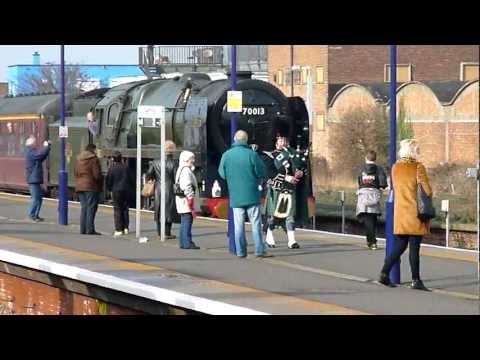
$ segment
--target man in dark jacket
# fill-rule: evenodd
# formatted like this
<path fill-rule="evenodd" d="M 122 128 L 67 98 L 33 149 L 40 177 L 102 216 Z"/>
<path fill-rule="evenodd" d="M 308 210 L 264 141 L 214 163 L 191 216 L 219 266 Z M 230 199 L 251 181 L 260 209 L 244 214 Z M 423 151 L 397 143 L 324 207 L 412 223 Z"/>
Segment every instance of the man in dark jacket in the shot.
<path fill-rule="evenodd" d="M 102 189 L 102 177 L 100 163 L 98 158 L 96 155 L 96 146 L 93 144 L 88 144 L 85 150 L 78 155 L 74 169 L 74 173 L 76 181 L 76 191 L 79 197 L 81 205 L 80 232 L 82 234 L 95 235 L 102 235 L 95 231 L 94 220 L 98 208 L 99 196 Z"/>
<path fill-rule="evenodd" d="M 122 154 L 118 151 L 113 152 L 113 163 L 109 169 L 106 178 L 106 186 L 107 190 L 112 192 L 113 203 L 114 207 L 114 219 L 115 229 L 114 236 L 119 236 L 123 234 L 128 234 L 129 220 L 129 195 L 134 185 L 133 180 L 127 165 L 122 162 Z"/>
<path fill-rule="evenodd" d="M 165 181 L 165 235 L 166 239 L 173 239 L 176 237 L 171 234 L 172 224 L 180 222 L 180 216 L 177 211 L 176 207 L 174 191 L 175 176 L 178 168 L 178 162 L 173 159 L 173 154 L 176 150 L 176 146 L 173 141 L 167 140 L 165 143 L 165 152 L 166 154 L 165 169 L 166 176 Z M 146 181 L 152 180 L 155 181 L 154 217 L 156 224 L 158 236 L 161 236 L 161 226 L 160 222 L 161 208 L 161 160 L 157 159 L 152 162 L 146 175 Z"/>
<path fill-rule="evenodd" d="M 31 196 L 32 197 L 31 204 L 29 208 L 29 217 L 31 220 L 37 222 L 45 220 L 39 217 L 43 196 L 43 191 L 41 187 L 44 179 L 43 172 L 43 161 L 45 161 L 49 154 L 50 150 L 50 142 L 45 141 L 43 149 L 38 151 L 35 149 L 36 139 L 32 134 L 26 141 L 26 180 L 29 185 Z"/>
<path fill-rule="evenodd" d="M 387 186 L 387 182 L 385 173 L 382 167 L 376 165 L 376 152 L 372 150 L 367 152 L 365 164 L 361 170 L 358 179 L 359 189 L 357 193 L 358 197 L 357 204 L 357 209 L 356 213 L 359 221 L 364 223 L 366 231 L 367 245 L 370 249 L 374 250 L 377 249 L 376 230 L 377 220 L 377 216 L 381 214 L 380 209 L 381 189 L 385 189 Z"/>

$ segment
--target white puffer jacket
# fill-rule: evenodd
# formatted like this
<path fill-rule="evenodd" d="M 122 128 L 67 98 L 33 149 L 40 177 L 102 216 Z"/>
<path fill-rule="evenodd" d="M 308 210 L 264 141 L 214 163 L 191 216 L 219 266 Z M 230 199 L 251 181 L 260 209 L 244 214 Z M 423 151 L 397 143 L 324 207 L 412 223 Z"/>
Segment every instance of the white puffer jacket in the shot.
<path fill-rule="evenodd" d="M 191 211 L 188 205 L 187 198 L 194 198 L 194 208 L 197 212 L 199 208 L 198 194 L 198 187 L 197 180 L 190 166 L 190 165 L 186 159 L 190 159 L 193 153 L 187 151 L 183 151 L 180 156 L 179 162 L 179 166 L 176 173 L 175 180 L 176 183 L 179 183 L 181 191 L 182 189 L 186 197 L 175 196 L 177 211 L 180 214 L 190 213 Z"/>
<path fill-rule="evenodd" d="M 356 216 L 363 213 L 368 213 L 381 214 L 381 210 L 380 203 L 382 197 L 382 193 L 379 189 L 371 188 L 362 188 L 357 191 L 358 200 L 357 198 Z"/>

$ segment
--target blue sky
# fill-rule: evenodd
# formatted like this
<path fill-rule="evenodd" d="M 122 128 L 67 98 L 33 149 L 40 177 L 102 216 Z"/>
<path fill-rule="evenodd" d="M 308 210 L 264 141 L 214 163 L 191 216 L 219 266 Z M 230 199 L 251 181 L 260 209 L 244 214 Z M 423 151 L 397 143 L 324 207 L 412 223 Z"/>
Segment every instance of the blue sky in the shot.
<path fill-rule="evenodd" d="M 138 64 L 138 47 L 144 45 L 76 45 L 68 46 L 65 46 L 65 60 L 67 63 L 90 64 Z M 7 82 L 7 68 L 9 65 L 24 64 L 32 64 L 32 54 L 37 50 L 40 54 L 40 60 L 42 64 L 46 62 L 51 62 L 60 63 L 60 46 L 56 45 L 0 45 L 0 82 Z"/>

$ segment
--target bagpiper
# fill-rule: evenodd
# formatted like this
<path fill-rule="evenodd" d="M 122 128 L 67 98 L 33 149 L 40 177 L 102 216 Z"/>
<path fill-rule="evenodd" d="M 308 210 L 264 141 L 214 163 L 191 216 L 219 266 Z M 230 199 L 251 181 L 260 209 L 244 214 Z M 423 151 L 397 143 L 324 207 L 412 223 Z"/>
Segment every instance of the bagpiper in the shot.
<path fill-rule="evenodd" d="M 266 183 L 265 205 L 262 211 L 266 218 L 266 243 L 271 248 L 275 248 L 275 240 L 273 235 L 273 231 L 277 226 L 281 226 L 287 234 L 288 242 L 288 248 L 293 249 L 301 248 L 295 239 L 295 227 L 308 222 L 308 181 L 307 177 L 308 173 L 308 150 L 303 150 L 298 147 L 295 149 L 289 145 L 288 132 L 279 130 L 276 134 L 275 147 L 274 151 L 263 151 L 262 156 L 268 170 L 268 179 Z"/>

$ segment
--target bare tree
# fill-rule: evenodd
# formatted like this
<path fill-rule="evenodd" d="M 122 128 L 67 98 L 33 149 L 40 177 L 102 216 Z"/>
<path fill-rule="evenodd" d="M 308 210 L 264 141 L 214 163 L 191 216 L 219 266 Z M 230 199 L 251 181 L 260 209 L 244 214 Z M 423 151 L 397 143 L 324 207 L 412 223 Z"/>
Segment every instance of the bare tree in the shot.
<path fill-rule="evenodd" d="M 19 80 L 17 87 L 17 93 L 45 93 L 60 92 L 61 88 L 60 82 L 61 80 L 61 70 L 59 65 L 51 64 L 41 66 L 38 72 L 24 74 Z M 81 72 L 80 65 L 65 65 L 64 79 L 65 79 L 65 93 L 76 94 L 81 93 L 83 88 L 89 81 L 88 77 L 83 73 Z"/>
<path fill-rule="evenodd" d="M 363 163 L 367 151 L 371 149 L 377 151 L 377 162 L 382 165 L 386 165 L 388 144 L 388 126 L 387 117 L 383 108 L 378 108 L 374 107 L 369 109 L 354 109 L 343 115 L 338 123 L 331 123 L 331 135 L 329 138 L 329 146 L 332 150 L 332 169 L 337 177 L 342 177 L 351 178 L 355 176 L 358 169 Z"/>

